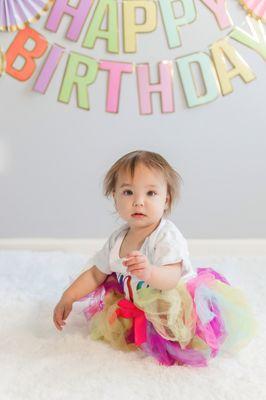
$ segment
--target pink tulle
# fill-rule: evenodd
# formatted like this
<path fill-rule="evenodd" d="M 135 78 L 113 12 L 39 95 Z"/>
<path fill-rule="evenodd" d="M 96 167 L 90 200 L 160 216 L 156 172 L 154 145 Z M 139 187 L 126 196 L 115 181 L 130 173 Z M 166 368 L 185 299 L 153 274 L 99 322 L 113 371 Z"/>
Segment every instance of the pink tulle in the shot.
<path fill-rule="evenodd" d="M 206 343 L 210 346 L 211 350 L 211 357 L 215 357 L 219 350 L 226 337 L 226 332 L 224 323 L 218 306 L 216 303 L 215 298 L 210 295 L 206 296 L 206 306 L 213 315 L 212 319 L 209 322 L 205 323 L 200 320 L 197 310 L 197 305 L 195 300 L 195 296 L 202 286 L 207 287 L 211 287 L 213 282 L 216 280 L 218 280 L 228 285 L 230 284 L 223 276 L 211 268 L 198 268 L 196 277 L 187 282 L 187 287 L 190 293 L 194 303 L 195 315 L 197 316 L 196 325 L 196 334 Z"/>
<path fill-rule="evenodd" d="M 105 282 L 101 285 L 95 290 L 82 298 L 78 301 L 89 301 L 89 304 L 84 308 L 83 312 L 88 322 L 91 319 L 94 314 L 102 310 L 104 302 L 103 302 L 105 294 L 113 290 L 114 291 L 118 293 L 123 293 L 123 291 L 117 280 L 116 276 L 113 272 L 113 274 L 109 275 Z"/>
<path fill-rule="evenodd" d="M 147 341 L 140 346 L 144 352 L 158 360 L 159 363 L 163 365 L 170 366 L 174 364 L 184 365 L 188 365 L 198 367 L 207 366 L 207 360 L 204 355 L 197 351 L 192 349 L 181 349 L 180 345 L 176 342 L 169 341 L 161 337 L 155 330 L 152 324 L 147 320 Z"/>
<path fill-rule="evenodd" d="M 203 325 L 198 317 L 197 319 L 196 330 L 196 334 L 202 339 L 210 346 L 211 350 L 211 358 L 216 356 L 221 345 L 224 341 L 226 337 L 226 332 L 224 324 L 220 314 L 219 308 L 214 304 L 210 304 L 210 309 L 215 313 L 215 317 L 207 324 Z"/>

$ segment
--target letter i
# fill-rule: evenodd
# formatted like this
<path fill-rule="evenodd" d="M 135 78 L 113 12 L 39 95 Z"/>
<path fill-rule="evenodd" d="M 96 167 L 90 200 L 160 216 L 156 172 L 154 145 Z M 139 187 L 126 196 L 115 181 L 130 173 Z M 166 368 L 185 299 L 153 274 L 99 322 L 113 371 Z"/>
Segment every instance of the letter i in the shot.
<path fill-rule="evenodd" d="M 33 90 L 42 94 L 44 94 L 46 91 L 48 87 L 54 73 L 60 61 L 64 51 L 64 48 L 56 44 L 52 46 L 43 66 L 38 76 L 34 85 Z"/>

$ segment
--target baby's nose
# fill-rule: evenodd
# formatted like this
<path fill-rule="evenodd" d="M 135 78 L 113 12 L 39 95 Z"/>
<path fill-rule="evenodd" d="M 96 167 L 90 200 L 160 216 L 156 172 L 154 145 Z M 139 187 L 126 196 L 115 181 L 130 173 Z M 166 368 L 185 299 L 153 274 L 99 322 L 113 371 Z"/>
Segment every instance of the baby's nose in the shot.
<path fill-rule="evenodd" d="M 139 198 L 134 199 L 133 205 L 134 207 L 139 206 L 143 206 L 143 202 L 144 203 L 142 198 L 139 197 Z"/>

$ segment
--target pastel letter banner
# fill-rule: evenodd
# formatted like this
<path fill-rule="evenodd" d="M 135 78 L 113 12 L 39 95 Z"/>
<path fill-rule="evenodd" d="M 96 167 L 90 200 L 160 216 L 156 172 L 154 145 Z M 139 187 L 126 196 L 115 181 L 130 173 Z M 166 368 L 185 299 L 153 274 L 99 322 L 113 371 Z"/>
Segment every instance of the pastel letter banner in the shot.
<path fill-rule="evenodd" d="M 226 0 L 201 0 L 213 13 L 215 16 L 220 29 L 222 30 L 232 26 L 232 21 L 230 16 L 227 10 L 227 7 Z"/>
<path fill-rule="evenodd" d="M 247 83 L 255 79 L 256 77 L 252 70 L 239 54 L 232 46 L 228 44 L 226 39 L 219 41 L 215 42 L 210 48 L 216 69 L 220 84 L 223 96 L 232 92 L 233 90 L 231 79 L 239 75 L 245 83 Z M 233 68 L 228 71 L 225 57 L 232 64 Z"/>
<path fill-rule="evenodd" d="M 11 44 L 6 53 L 6 72 L 17 80 L 24 81 L 28 80 L 33 74 L 36 68 L 35 59 L 41 57 L 45 52 L 47 48 L 47 40 L 36 31 L 28 27 L 18 32 L 14 40 Z M 17 57 L 21 57 L 25 60 L 24 64 L 21 69 L 17 69 L 13 67 Z M 26 49 L 25 45 L 30 38 L 34 43 L 34 48 L 31 50 Z"/>
<path fill-rule="evenodd" d="M 60 61 L 64 51 L 64 48 L 56 44 L 54 44 L 51 48 L 47 58 L 44 64 L 43 64 L 41 72 L 40 72 L 33 88 L 33 90 L 42 94 L 44 94 L 45 93 L 55 71 Z"/>
<path fill-rule="evenodd" d="M 181 80 L 185 95 L 187 103 L 189 107 L 193 107 L 207 103 L 213 101 L 218 97 L 219 93 L 219 86 L 214 68 L 211 59 L 208 54 L 202 53 L 196 53 L 186 56 L 180 58 L 176 61 Z M 199 96 L 196 91 L 195 83 L 191 66 L 192 63 L 197 63 L 200 69 L 201 75 L 204 83 L 205 89 L 205 94 Z"/>
<path fill-rule="evenodd" d="M 90 48 L 94 48 L 95 43 L 97 38 L 101 38 L 107 40 L 107 51 L 114 53 L 119 53 L 118 21 L 118 12 L 117 5 L 116 1 L 112 0 L 99 0 L 93 17 L 85 37 L 83 44 L 84 47 Z M 108 20 L 107 25 L 108 29 L 106 30 L 100 29 L 102 25 L 105 14 L 107 14 Z"/>
<path fill-rule="evenodd" d="M 51 31 L 56 32 L 58 28 L 62 18 L 64 14 L 69 14 L 72 18 L 72 20 L 66 35 L 68 39 L 73 41 L 77 41 L 81 32 L 83 25 L 85 22 L 90 9 L 93 3 L 93 0 L 79 0 L 77 7 L 73 7 L 68 4 L 68 0 L 56 0 L 56 1 L 52 8 L 48 19 L 45 28 Z"/>
<path fill-rule="evenodd" d="M 117 113 L 119 104 L 120 92 L 122 73 L 133 73 L 133 66 L 131 63 L 127 63 L 111 61 L 100 61 L 99 66 L 101 70 L 105 70 L 109 72 L 109 76 L 107 94 L 106 111 L 112 113 Z"/>
<path fill-rule="evenodd" d="M 136 34 L 139 33 L 151 32 L 155 30 L 157 23 L 157 10 L 155 2 L 152 0 L 129 0 L 131 1 L 125 0 L 123 2 L 123 20 L 124 42 L 124 48 L 125 52 L 130 53 L 136 53 Z M 143 9 L 145 13 L 145 20 L 143 24 L 136 24 L 136 10 L 139 8 Z"/>
<path fill-rule="evenodd" d="M 58 100 L 65 103 L 69 103 L 71 95 L 74 85 L 76 85 L 77 91 L 77 101 L 78 107 L 89 110 L 88 88 L 87 87 L 93 83 L 96 79 L 98 70 L 98 65 L 97 61 L 87 56 L 72 52 L 69 56 L 66 68 L 64 77 L 59 95 Z M 77 75 L 78 69 L 80 64 L 83 64 L 86 68 L 86 73 L 82 76 Z"/>
<path fill-rule="evenodd" d="M 266 60 L 266 38 L 264 28 L 261 22 L 249 17 L 246 18 L 246 19 L 250 28 L 252 35 L 249 34 L 243 30 L 237 27 L 235 27 L 229 35 L 230 38 L 232 38 L 256 51 L 260 55 L 261 55 L 264 60 Z"/>
<path fill-rule="evenodd" d="M 178 30 L 180 26 L 188 24 L 192 22 L 196 19 L 196 11 L 195 6 L 193 0 L 171 0 L 167 1 L 163 0 L 159 0 L 160 7 L 166 33 L 167 34 L 168 44 L 170 48 L 173 48 L 181 46 L 181 42 L 179 32 Z M 184 11 L 184 15 L 180 17 L 175 17 L 172 3 L 177 1 L 182 3 L 182 6 Z"/>
<path fill-rule="evenodd" d="M 161 108 L 163 113 L 167 113 L 174 112 L 173 82 L 172 80 L 173 74 L 173 67 L 171 61 L 163 61 L 158 64 L 158 69 L 160 77 L 159 83 L 155 84 L 150 84 L 149 64 L 141 64 L 137 65 L 137 73 L 138 87 L 140 106 L 140 114 L 152 114 L 151 93 L 157 92 L 160 93 L 161 99 Z"/>

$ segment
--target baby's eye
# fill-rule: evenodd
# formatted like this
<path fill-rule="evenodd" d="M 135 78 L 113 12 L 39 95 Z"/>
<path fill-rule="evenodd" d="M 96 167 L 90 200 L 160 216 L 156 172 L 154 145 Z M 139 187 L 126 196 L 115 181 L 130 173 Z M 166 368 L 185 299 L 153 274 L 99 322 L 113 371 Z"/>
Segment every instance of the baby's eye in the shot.
<path fill-rule="evenodd" d="M 124 194 L 127 196 L 132 194 L 133 192 L 130 190 L 124 190 L 123 193 Z"/>
<path fill-rule="evenodd" d="M 154 191 L 149 191 L 148 194 L 150 196 L 155 196 L 157 193 Z"/>

